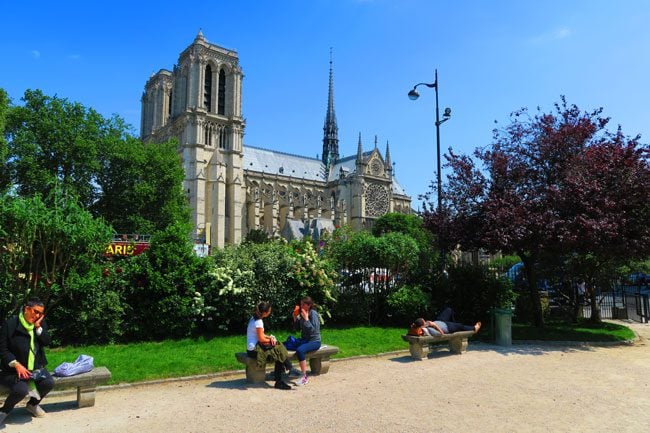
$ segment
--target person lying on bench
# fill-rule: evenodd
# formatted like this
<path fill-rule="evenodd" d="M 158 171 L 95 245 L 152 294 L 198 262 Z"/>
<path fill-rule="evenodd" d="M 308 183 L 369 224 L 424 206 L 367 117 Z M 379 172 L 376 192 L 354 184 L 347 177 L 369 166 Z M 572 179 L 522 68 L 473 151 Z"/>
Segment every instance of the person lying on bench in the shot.
<path fill-rule="evenodd" d="M 422 335 L 429 336 L 443 335 L 460 331 L 472 331 L 477 334 L 481 326 L 481 322 L 477 322 L 474 326 L 466 325 L 452 321 L 454 315 L 453 310 L 449 307 L 445 307 L 437 317 L 435 321 L 429 321 L 419 317 L 411 326 L 411 328 L 420 328 L 422 331 Z"/>

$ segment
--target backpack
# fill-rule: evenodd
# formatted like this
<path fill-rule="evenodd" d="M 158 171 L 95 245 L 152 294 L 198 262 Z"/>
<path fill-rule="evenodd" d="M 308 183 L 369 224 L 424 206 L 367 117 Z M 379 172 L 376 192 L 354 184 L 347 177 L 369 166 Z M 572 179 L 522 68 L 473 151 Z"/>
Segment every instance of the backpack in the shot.
<path fill-rule="evenodd" d="M 423 336 L 424 333 L 422 328 L 418 326 L 413 326 L 415 327 L 410 327 L 407 333 L 407 335 L 416 336 Z"/>

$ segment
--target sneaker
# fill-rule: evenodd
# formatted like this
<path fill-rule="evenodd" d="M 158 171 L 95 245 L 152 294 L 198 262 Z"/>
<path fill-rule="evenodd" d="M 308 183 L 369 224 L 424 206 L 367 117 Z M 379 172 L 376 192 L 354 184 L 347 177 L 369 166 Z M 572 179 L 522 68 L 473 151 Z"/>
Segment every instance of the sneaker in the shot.
<path fill-rule="evenodd" d="M 304 375 L 298 380 L 297 384 L 298 386 L 302 386 L 306 385 L 309 381 L 309 380 L 307 376 L 308 375 Z"/>
<path fill-rule="evenodd" d="M 4 421 L 8 415 L 8 413 L 0 412 L 0 425 L 1 427 L 4 423 Z"/>
<path fill-rule="evenodd" d="M 286 383 L 282 381 L 276 381 L 274 387 L 277 389 L 286 390 L 290 390 L 291 388 L 291 386 Z"/>
<path fill-rule="evenodd" d="M 43 417 L 47 414 L 46 413 L 40 405 L 35 405 L 27 404 L 25 408 L 28 411 L 35 417 Z"/>

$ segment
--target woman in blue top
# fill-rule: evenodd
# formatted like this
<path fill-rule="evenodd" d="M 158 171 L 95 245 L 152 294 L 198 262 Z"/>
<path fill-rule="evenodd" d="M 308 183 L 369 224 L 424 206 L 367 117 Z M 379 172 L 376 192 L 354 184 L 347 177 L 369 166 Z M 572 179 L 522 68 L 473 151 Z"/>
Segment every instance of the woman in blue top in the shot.
<path fill-rule="evenodd" d="M 312 351 L 318 350 L 321 346 L 320 325 L 320 319 L 318 314 L 315 309 L 315 305 L 311 297 L 307 296 L 301 299 L 299 308 L 297 305 L 294 314 L 294 327 L 301 330 L 301 335 L 300 344 L 295 351 L 298 358 L 301 372 L 301 376 L 297 383 L 300 386 L 308 384 L 307 372 L 306 353 Z"/>

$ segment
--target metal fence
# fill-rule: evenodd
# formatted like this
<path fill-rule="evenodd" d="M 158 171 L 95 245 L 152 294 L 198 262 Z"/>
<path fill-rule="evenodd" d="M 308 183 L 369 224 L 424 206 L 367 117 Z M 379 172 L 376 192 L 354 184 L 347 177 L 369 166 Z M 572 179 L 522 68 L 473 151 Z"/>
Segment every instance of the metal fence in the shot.
<path fill-rule="evenodd" d="M 649 294 L 645 293 L 626 292 L 625 289 L 613 292 L 603 293 L 596 296 L 600 310 L 601 318 L 610 319 L 627 319 L 642 323 L 648 323 L 650 312 Z M 591 318 L 591 305 L 588 304 L 583 306 L 583 317 L 587 318 Z"/>

